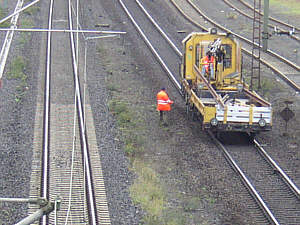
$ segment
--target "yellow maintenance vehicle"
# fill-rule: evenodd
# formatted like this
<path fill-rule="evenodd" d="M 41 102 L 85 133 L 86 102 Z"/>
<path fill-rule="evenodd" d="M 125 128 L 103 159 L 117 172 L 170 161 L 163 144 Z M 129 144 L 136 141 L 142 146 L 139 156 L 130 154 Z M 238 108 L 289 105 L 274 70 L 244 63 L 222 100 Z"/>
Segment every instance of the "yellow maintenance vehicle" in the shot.
<path fill-rule="evenodd" d="M 272 108 L 270 103 L 262 98 L 245 83 L 242 77 L 242 62 L 241 47 L 239 43 L 231 34 L 219 33 L 214 28 L 205 33 L 195 32 L 190 34 L 182 41 L 183 45 L 183 54 L 181 66 L 181 78 L 182 92 L 186 102 L 186 110 L 189 115 L 197 116 L 201 121 L 203 129 L 211 129 L 214 131 L 242 131 L 254 134 L 260 131 L 267 131 L 272 129 Z"/>

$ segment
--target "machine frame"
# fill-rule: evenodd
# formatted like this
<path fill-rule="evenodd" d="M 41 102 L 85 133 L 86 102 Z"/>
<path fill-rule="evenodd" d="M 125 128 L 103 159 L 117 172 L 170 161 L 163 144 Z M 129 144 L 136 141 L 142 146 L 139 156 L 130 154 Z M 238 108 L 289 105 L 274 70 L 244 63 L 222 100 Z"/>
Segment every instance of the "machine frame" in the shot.
<path fill-rule="evenodd" d="M 195 32 L 191 33 L 182 41 L 183 45 L 183 53 L 181 68 L 181 81 L 183 94 L 185 99 L 187 112 L 197 116 L 201 119 L 202 129 L 210 129 L 218 131 L 242 131 L 254 133 L 271 130 L 272 126 L 272 108 L 270 103 L 258 95 L 255 91 L 249 90 L 249 86 L 245 83 L 242 77 L 242 65 L 241 47 L 239 43 L 231 34 L 217 33 L 216 29 L 212 29 L 205 33 Z M 203 69 L 205 62 L 204 58 L 205 54 L 214 56 L 214 62 L 209 64 L 209 72 Z"/>

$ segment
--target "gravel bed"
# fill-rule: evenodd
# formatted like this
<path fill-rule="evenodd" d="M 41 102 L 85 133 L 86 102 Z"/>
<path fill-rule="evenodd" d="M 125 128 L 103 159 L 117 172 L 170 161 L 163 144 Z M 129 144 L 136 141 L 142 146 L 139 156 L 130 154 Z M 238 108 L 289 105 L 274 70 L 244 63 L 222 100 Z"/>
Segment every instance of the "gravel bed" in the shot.
<path fill-rule="evenodd" d="M 254 213 L 248 206 L 249 196 L 245 195 L 245 190 L 222 156 L 205 133 L 201 131 L 197 122 L 186 120 L 184 102 L 141 39 L 138 35 L 121 8 L 117 0 L 105 1 L 89 0 L 81 8 L 81 20 L 85 29 L 123 30 L 128 33 L 120 38 L 108 40 L 88 41 L 88 80 L 89 96 L 95 123 L 96 133 L 107 192 L 108 201 L 112 224 L 140 224 L 145 213 L 139 206 L 134 205 L 130 197 L 129 189 L 137 175 L 133 171 L 129 171 L 130 163 L 123 150 L 124 144 L 121 140 L 121 133 L 116 124 L 115 119 L 109 112 L 108 102 L 112 97 L 107 81 L 119 86 L 118 95 L 122 100 L 136 107 L 136 113 L 144 119 L 146 129 L 141 135 L 145 138 L 143 159 L 157 172 L 166 191 L 167 201 L 167 209 L 171 216 L 183 215 L 186 224 L 253 224 Z M 3 86 L 0 90 L 0 129 L 0 159 L 0 197 L 28 197 L 30 174 L 37 84 L 36 77 L 41 75 L 35 73 L 39 56 L 39 35 L 35 34 L 25 50 L 19 49 L 17 43 L 12 46 L 14 50 L 9 57 L 9 63 L 16 55 L 22 55 L 31 60 L 25 70 L 28 80 L 28 89 L 22 101 L 18 104 L 15 99 L 17 80 L 10 80 L 6 74 L 3 80 Z M 270 99 L 275 106 L 274 132 L 258 136 L 264 143 L 272 143 L 272 154 L 290 171 L 296 171 L 300 169 L 295 159 L 300 140 L 295 136 L 299 134 L 299 119 L 288 127 L 296 132 L 283 136 L 284 126 L 279 114 L 283 107 L 281 99 L 289 96 L 290 92 L 282 92 L 282 98 L 276 89 L 276 99 Z M 176 10 L 165 0 L 155 1 L 142 1 L 154 14 L 158 21 L 163 21 L 169 35 L 178 41 L 184 36 L 176 32 L 184 28 L 191 29 L 190 25 L 182 18 L 175 14 Z M 155 95 L 162 86 L 166 87 L 171 98 L 176 103 L 168 116 L 169 128 L 163 129 L 158 125 L 158 115 L 155 109 Z M 0 224 L 12 224 L 27 215 L 27 205 L 16 205 L 0 204 Z M 213 1 L 208 2 L 203 0 L 199 1 L 207 8 L 215 6 Z M 43 17 L 35 16 L 36 26 L 41 26 Z M 298 99 L 295 97 L 294 111 L 299 111 Z M 218 16 L 218 11 L 209 10 L 214 18 Z M 99 27 L 99 24 L 109 24 L 108 28 Z M 281 148 L 288 149 L 283 152 Z"/>
<path fill-rule="evenodd" d="M 20 34 L 15 34 L 8 60 L 3 77 L 3 84 L 0 90 L 0 107 L 1 111 L 0 118 L 0 172 L 0 196 L 3 197 L 25 198 L 29 196 L 29 185 L 31 170 L 31 164 L 34 122 L 36 101 L 37 86 L 36 79 L 38 74 L 34 73 L 37 69 L 36 61 L 39 59 L 35 49 L 39 46 L 40 37 L 37 33 L 32 35 L 31 40 L 22 49 L 19 42 L 20 38 Z M 15 223 L 27 215 L 27 204 L 0 203 L 0 224 L 11 224 Z M 24 95 L 20 102 L 17 102 L 16 95 L 19 92 L 18 87 L 21 82 L 17 79 L 10 79 L 8 72 L 11 64 L 20 54 L 28 61 L 23 72 L 27 75 L 26 87 L 23 89 Z M 16 3 L 11 1 L 6 1 L 8 5 L 9 10 L 13 10 Z M 37 15 L 34 19 L 38 26 L 39 19 Z M 1 32 L 1 41 L 4 37 L 3 32 Z M 19 18 L 24 20 L 24 17 Z"/>

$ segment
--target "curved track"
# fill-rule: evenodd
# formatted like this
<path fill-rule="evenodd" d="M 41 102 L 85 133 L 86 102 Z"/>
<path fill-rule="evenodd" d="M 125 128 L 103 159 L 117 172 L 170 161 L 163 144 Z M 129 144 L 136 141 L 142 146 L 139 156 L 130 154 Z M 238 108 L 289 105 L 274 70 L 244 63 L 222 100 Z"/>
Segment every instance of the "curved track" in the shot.
<path fill-rule="evenodd" d="M 248 13 L 237 7 L 235 4 L 228 0 L 223 0 L 223 2 L 244 16 L 252 20 L 253 20 L 253 16 L 251 16 L 251 13 L 253 14 L 253 9 L 248 3 L 244 2 L 246 5 L 251 11 L 251 12 L 248 12 Z M 278 27 L 277 26 L 272 24 L 268 24 L 269 27 L 273 29 L 275 29 L 275 27 L 280 31 L 287 33 L 289 33 L 290 30 L 284 29 L 286 28 Z M 282 25 L 286 26 L 285 23 L 282 22 L 271 17 L 269 17 L 270 20 L 274 22 L 280 24 L 278 25 Z M 298 42 L 300 42 L 300 38 L 298 36 L 291 34 L 293 35 L 289 35 L 290 37 Z M 293 29 L 290 24 L 290 26 L 288 26 L 289 29 Z M 297 30 L 298 32 L 298 29 L 294 29 Z M 262 24 L 264 23 L 262 22 L 261 22 Z M 239 1 L 242 2 L 244 1 Z M 263 15 L 262 13 L 261 15 Z"/>
<path fill-rule="evenodd" d="M 300 28 L 288 23 L 282 21 L 271 16 L 269 18 L 270 20 L 283 26 L 285 26 L 290 29 L 295 29 L 296 32 L 300 32 Z M 253 12 L 253 7 L 245 1 L 243 0 L 239 0 L 237 1 L 244 5 L 248 8 L 252 10 Z M 262 13 L 261 15 L 263 15 Z"/>
<path fill-rule="evenodd" d="M 217 23 L 204 14 L 197 6 L 189 0 L 181 1 L 183 0 L 169 0 L 179 12 L 190 22 L 194 25 L 203 30 L 208 31 L 207 22 L 208 20 L 213 26 L 217 27 L 226 32 L 231 33 L 242 40 L 246 41 L 248 47 L 243 47 L 242 50 L 246 55 L 251 56 L 251 41 L 246 39 L 226 28 Z M 275 52 L 273 55 L 275 57 L 272 57 L 268 54 L 261 53 L 261 63 L 269 68 L 290 86 L 296 91 L 300 91 L 300 81 L 296 76 L 293 81 L 287 74 L 296 74 L 299 70 L 299 66 L 291 62 L 287 64 L 288 60 L 286 60 L 281 57 L 280 56 L 280 60 L 276 59 L 277 55 Z"/>
<path fill-rule="evenodd" d="M 286 181 L 287 176 L 283 172 L 278 165 L 273 165 L 270 167 L 265 160 L 257 158 L 259 154 L 253 150 L 254 146 L 238 146 L 234 151 L 239 151 L 238 153 L 231 155 L 228 152 L 220 142 L 211 134 L 211 136 L 216 143 L 222 148 L 226 156 L 230 160 L 230 164 L 235 166 L 233 167 L 243 179 L 243 181 L 249 189 L 251 194 L 258 203 L 259 207 L 261 208 L 268 219 L 269 222 L 264 221 L 264 218 L 259 216 L 260 219 L 256 220 L 259 224 L 268 223 L 278 224 L 282 221 L 284 224 L 296 221 L 300 221 L 299 214 L 294 215 L 289 211 L 277 205 L 278 201 L 288 201 L 293 211 L 298 213 L 298 196 L 299 190 L 290 180 Z M 132 22 L 143 38 L 146 43 L 158 60 L 164 67 L 173 83 L 178 83 L 175 82 L 177 75 L 173 75 L 166 62 L 162 61 L 162 57 L 159 50 L 154 50 L 160 48 L 150 42 L 144 30 L 149 30 L 149 27 L 137 23 L 138 17 L 133 16 L 130 10 L 130 3 L 126 4 L 123 0 L 119 0 L 120 3 Z M 260 173 L 262 178 L 261 183 L 256 182 L 256 187 L 251 184 L 251 182 L 237 165 L 233 157 L 239 157 L 240 162 L 246 162 L 245 167 L 249 167 L 249 171 L 255 174 Z M 162 35 L 162 37 L 166 38 L 165 33 L 159 26 L 138 0 L 135 0 L 141 9 L 152 23 L 153 27 L 156 27 Z M 179 55 L 182 55 L 175 47 L 174 49 L 175 44 L 170 44 L 172 51 Z M 276 177 L 270 176 L 274 174 L 274 173 L 272 168 L 276 168 Z M 262 198 L 256 188 L 260 190 L 263 197 Z M 290 186 L 294 187 L 294 191 L 290 190 Z M 180 86 L 175 85 L 179 91 L 180 91 Z M 267 199 L 268 203 L 264 201 L 263 196 Z M 267 161 L 275 162 L 268 156 L 266 157 L 272 160 Z M 246 154 L 255 154 L 250 157 Z M 278 178 L 283 176 L 284 181 Z M 134 16 L 140 13 L 134 12 Z M 274 185 L 274 181 L 277 184 L 283 182 L 278 185 Z M 275 195 L 270 195 L 273 191 Z M 265 171 L 261 169 L 265 167 Z M 245 152 L 245 155 L 240 154 Z M 287 182 L 291 185 L 286 185 Z M 275 180 L 269 180 L 272 178 Z M 263 181 L 265 180 L 269 183 Z"/>

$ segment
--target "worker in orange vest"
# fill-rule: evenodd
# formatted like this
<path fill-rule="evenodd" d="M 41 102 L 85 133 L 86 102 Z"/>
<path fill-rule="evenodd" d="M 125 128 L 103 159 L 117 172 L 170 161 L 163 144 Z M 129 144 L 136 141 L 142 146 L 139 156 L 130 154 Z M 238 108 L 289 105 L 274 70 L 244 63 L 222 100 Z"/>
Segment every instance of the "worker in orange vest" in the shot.
<path fill-rule="evenodd" d="M 210 52 L 207 52 L 205 57 L 201 59 L 202 69 L 202 73 L 204 76 L 206 71 L 206 74 L 210 74 L 211 78 L 215 77 L 214 76 L 214 68 L 213 70 L 214 64 L 214 60 L 215 62 L 214 56 L 212 56 Z"/>
<path fill-rule="evenodd" d="M 161 88 L 157 95 L 157 109 L 160 113 L 160 122 L 163 122 L 163 117 L 164 111 L 170 111 L 171 109 L 171 104 L 175 103 L 174 102 L 170 100 L 165 90 L 165 88 Z"/>

